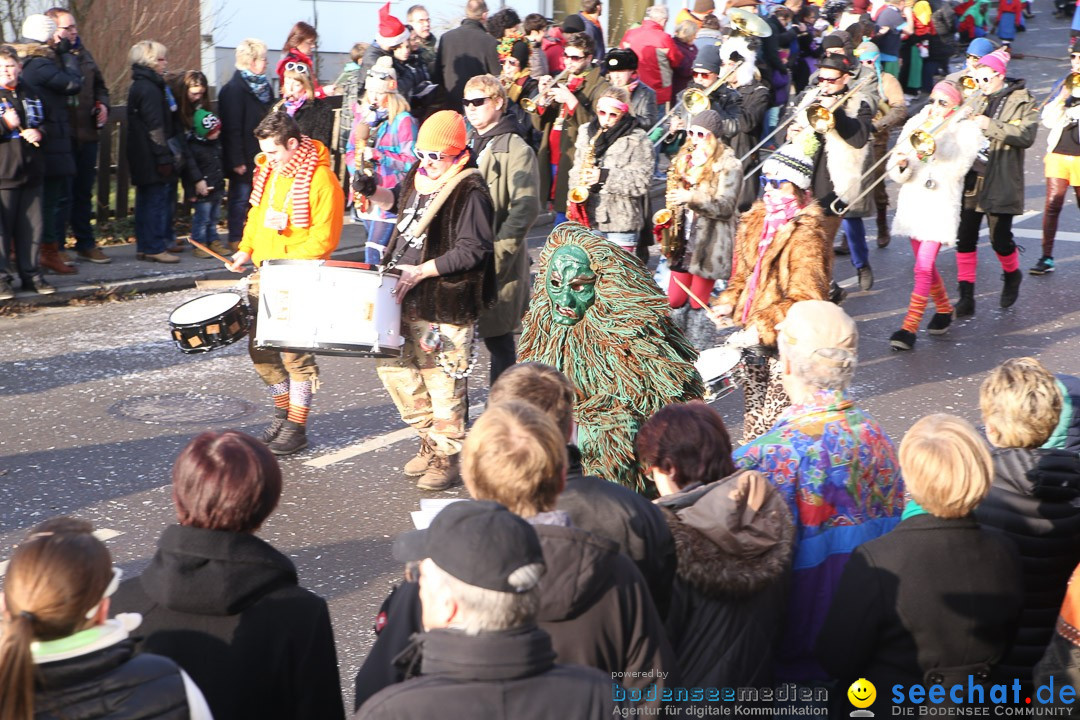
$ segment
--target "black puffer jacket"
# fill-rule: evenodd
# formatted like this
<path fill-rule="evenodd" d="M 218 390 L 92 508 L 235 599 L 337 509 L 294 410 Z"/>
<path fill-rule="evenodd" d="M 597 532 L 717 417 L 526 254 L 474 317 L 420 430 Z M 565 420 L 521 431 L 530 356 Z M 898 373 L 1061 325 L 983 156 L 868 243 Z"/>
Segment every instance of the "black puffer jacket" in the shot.
<path fill-rule="evenodd" d="M 0 178 L 0 189 L 7 189 L 40 183 L 44 175 L 44 159 L 43 150 L 28 143 L 19 136 L 14 136 L 6 124 L 0 121 Z M 9 90 L 0 86 L 0 102 L 10 104 L 15 108 L 20 120 L 20 128 L 28 128 L 27 103 L 37 103 L 36 97 L 20 77 L 14 90 Z"/>
<path fill-rule="evenodd" d="M 167 143 L 167 139 L 173 136 L 172 114 L 166 97 L 164 79 L 154 69 L 141 65 L 132 65 L 132 83 L 128 91 L 127 110 L 128 116 L 127 155 L 133 185 L 142 186 L 168 182 L 174 169 L 175 158 Z M 159 173 L 158 166 L 171 168 L 169 176 Z"/>
<path fill-rule="evenodd" d="M 1020 553 L 1024 578 L 1024 601 L 1016 637 L 1011 649 L 998 666 L 998 677 L 1010 680 L 1019 677 L 1023 683 L 1029 682 L 1034 668 L 1050 642 L 1069 579 L 1080 558 L 1080 455 L 1066 450 L 1034 450 L 1013 448 L 994 450 L 995 477 L 990 492 L 976 510 L 975 515 L 982 528 L 1000 533 L 1012 541 Z"/>
<path fill-rule="evenodd" d="M 111 720 L 189 720 L 189 711 L 184 684 L 176 663 L 166 658 L 148 654 L 135 656 L 133 641 L 125 640 L 117 644 L 72 659 L 38 665 L 35 698 L 35 720 L 94 720 L 107 718 Z"/>
<path fill-rule="evenodd" d="M 16 46 L 23 60 L 22 79 L 33 93 L 42 101 L 45 119 L 42 148 L 45 159 L 45 173 L 46 177 L 63 176 L 73 176 L 76 170 L 73 152 L 73 140 L 68 107 L 70 98 L 80 93 L 83 83 L 83 77 L 78 57 L 71 52 L 57 53 L 45 44 L 32 43 Z"/>
<path fill-rule="evenodd" d="M 248 183 L 252 182 L 254 169 L 254 158 L 260 152 L 259 145 L 253 134 L 255 128 L 267 114 L 274 103 L 272 91 L 269 102 L 264 103 L 259 100 L 238 69 L 219 93 L 219 113 L 222 123 L 222 143 L 224 167 L 231 178 L 235 176 L 233 169 L 242 165 L 246 167 L 246 173 L 238 179 Z"/>
<path fill-rule="evenodd" d="M 334 639 L 326 601 L 298 585 L 296 568 L 289 559 L 257 536 L 174 525 L 164 530 L 155 556 L 143 575 L 124 582 L 111 603 L 116 611 L 140 612 L 143 616 L 140 651 L 159 653 L 176 661 L 202 690 L 217 720 L 339 718 L 344 715 Z"/>
<path fill-rule="evenodd" d="M 689 687 L 766 687 L 774 684 L 772 666 L 773 652 L 783 624 L 788 591 L 786 577 L 791 566 L 794 525 L 783 498 L 757 472 L 744 472 L 707 485 L 687 489 L 658 501 L 674 537 L 677 549 L 678 567 L 672 603 L 666 624 L 668 635 L 678 657 L 682 682 Z M 733 503 L 731 498 L 740 484 L 754 482 L 759 504 L 756 510 Z M 746 497 L 748 484 L 740 492 Z"/>
<path fill-rule="evenodd" d="M 334 120 L 334 114 L 330 99 L 318 98 L 314 99 L 308 98 L 302 106 L 295 111 L 293 117 L 300 129 L 301 133 L 324 144 L 329 149 L 333 147 L 332 136 Z M 285 112 L 284 101 L 280 101 L 273 109 L 278 112 Z"/>

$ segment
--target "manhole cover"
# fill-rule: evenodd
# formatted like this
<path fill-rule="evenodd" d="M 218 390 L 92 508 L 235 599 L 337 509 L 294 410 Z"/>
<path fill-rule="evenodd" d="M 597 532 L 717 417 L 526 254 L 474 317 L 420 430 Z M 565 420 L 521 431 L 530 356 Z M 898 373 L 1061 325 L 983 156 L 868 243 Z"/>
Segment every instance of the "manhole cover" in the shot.
<path fill-rule="evenodd" d="M 238 398 L 220 395 L 189 393 L 178 393 L 130 398 L 119 402 L 108 408 L 111 414 L 127 419 L 148 423 L 217 423 L 231 421 L 253 413 L 255 409 L 253 405 Z"/>

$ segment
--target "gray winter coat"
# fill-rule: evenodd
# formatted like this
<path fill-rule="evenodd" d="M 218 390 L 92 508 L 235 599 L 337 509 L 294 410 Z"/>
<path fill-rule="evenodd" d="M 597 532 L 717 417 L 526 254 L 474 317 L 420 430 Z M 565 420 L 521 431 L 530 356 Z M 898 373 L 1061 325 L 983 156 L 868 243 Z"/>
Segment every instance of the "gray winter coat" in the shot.
<path fill-rule="evenodd" d="M 602 157 L 595 158 L 596 166 L 602 170 L 602 184 L 598 191 L 590 192 L 586 208 L 591 228 L 603 232 L 638 232 L 644 222 L 642 196 L 648 194 L 654 167 L 654 157 L 651 144 L 642 129 L 635 127 L 630 133 L 616 140 Z M 581 185 L 580 175 L 590 142 L 596 131 L 595 121 L 581 127 L 577 136 L 574 165 L 570 171 L 569 188 Z"/>

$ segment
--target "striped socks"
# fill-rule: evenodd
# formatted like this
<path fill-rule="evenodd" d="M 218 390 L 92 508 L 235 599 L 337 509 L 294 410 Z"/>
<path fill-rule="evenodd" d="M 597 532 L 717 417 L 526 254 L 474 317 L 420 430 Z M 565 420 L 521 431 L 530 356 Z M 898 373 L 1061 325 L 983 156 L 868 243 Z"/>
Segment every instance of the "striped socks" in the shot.
<path fill-rule="evenodd" d="M 313 395 L 313 383 L 309 381 L 291 381 L 288 399 L 288 421 L 302 425 L 306 424 Z"/>
<path fill-rule="evenodd" d="M 290 380 L 285 381 L 273 384 L 268 388 L 272 398 L 276 410 L 288 410 L 290 402 Z"/>
<path fill-rule="evenodd" d="M 935 306 L 937 313 L 951 314 L 953 311 L 953 307 L 949 299 L 943 280 L 939 277 L 932 285 L 930 291 L 930 296 Z"/>
<path fill-rule="evenodd" d="M 909 308 L 902 325 L 903 330 L 913 333 L 917 333 L 927 306 L 927 297 L 912 293 L 909 304 Z"/>

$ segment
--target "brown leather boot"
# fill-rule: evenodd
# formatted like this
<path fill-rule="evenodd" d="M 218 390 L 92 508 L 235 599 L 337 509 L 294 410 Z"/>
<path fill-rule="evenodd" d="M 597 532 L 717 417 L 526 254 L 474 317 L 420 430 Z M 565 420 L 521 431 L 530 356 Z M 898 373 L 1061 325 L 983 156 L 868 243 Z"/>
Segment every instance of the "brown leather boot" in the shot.
<path fill-rule="evenodd" d="M 73 274 L 77 272 L 76 268 L 70 266 L 63 262 L 59 255 L 58 248 L 55 244 L 42 244 L 39 259 L 39 264 L 41 268 L 53 273 L 62 275 Z"/>
<path fill-rule="evenodd" d="M 457 480 L 459 473 L 459 454 L 448 456 L 435 452 L 431 457 L 431 461 L 426 471 L 416 484 L 419 489 L 434 491 L 448 490 Z"/>
<path fill-rule="evenodd" d="M 887 220 L 887 208 L 881 207 L 877 207 L 877 247 L 882 248 L 887 247 L 891 241 L 891 236 L 889 226 Z"/>
<path fill-rule="evenodd" d="M 416 455 L 405 464 L 403 468 L 403 473 L 409 477 L 420 477 L 426 473 L 433 457 L 434 449 L 426 438 L 422 438 L 420 447 Z"/>

